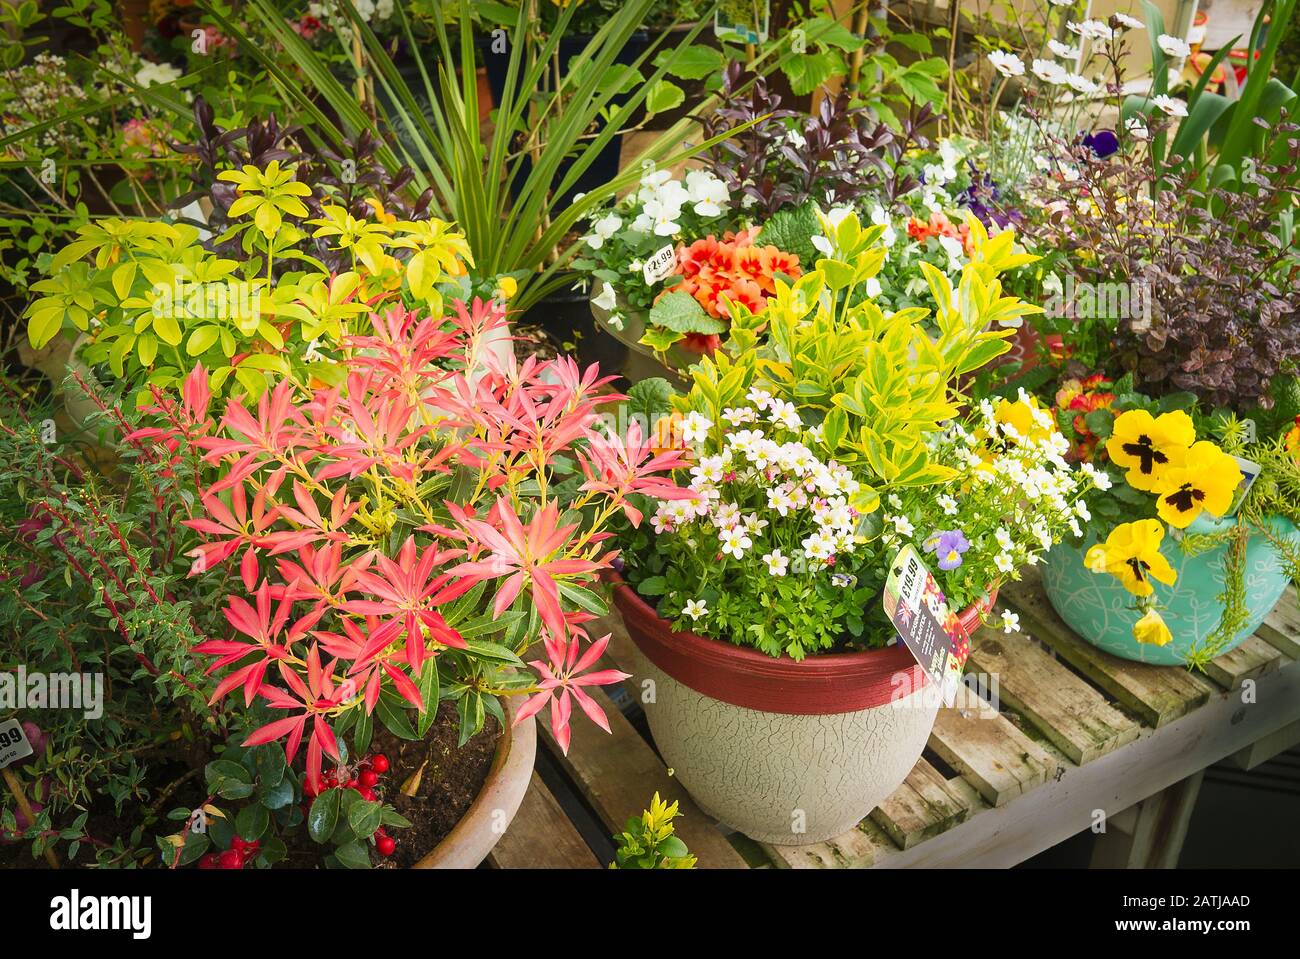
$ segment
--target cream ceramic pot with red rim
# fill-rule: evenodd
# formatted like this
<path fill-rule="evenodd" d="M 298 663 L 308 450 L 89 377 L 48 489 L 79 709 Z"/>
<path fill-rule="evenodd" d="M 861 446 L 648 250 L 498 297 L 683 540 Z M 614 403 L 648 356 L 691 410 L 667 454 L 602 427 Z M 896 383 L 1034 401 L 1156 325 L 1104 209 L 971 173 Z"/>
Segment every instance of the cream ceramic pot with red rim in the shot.
<path fill-rule="evenodd" d="M 937 689 L 902 643 L 865 652 L 811 656 L 799 663 L 690 633 L 678 633 L 622 580 L 615 583 L 614 598 L 636 647 L 635 679 L 643 688 L 642 701 L 656 745 L 668 765 L 704 811 L 755 840 L 786 846 L 822 841 L 850 830 L 902 783 L 922 754 L 940 705 Z M 958 617 L 969 632 L 992 601 L 992 597 Z"/>

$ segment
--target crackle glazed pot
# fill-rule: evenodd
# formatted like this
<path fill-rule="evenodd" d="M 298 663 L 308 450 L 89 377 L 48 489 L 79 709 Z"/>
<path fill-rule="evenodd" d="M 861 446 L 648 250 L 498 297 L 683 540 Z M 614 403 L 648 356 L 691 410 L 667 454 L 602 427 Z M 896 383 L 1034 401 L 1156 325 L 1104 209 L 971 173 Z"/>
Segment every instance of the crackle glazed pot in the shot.
<path fill-rule="evenodd" d="M 1157 665 L 1184 665 L 1188 654 L 1216 630 L 1224 609 L 1218 598 L 1224 589 L 1226 544 L 1196 555 L 1184 553 L 1175 537 L 1167 533 L 1160 548 L 1178 575 L 1173 587 L 1155 584 L 1159 610 L 1174 638 L 1165 646 L 1137 643 L 1131 631 L 1141 614 L 1134 607 L 1134 598 L 1114 576 L 1092 572 L 1084 566 L 1085 551 L 1100 538 L 1090 529 L 1079 546 L 1062 543 L 1051 549 L 1042 566 L 1042 581 L 1049 600 L 1062 619 L 1080 636 L 1100 649 L 1122 658 Z M 1247 540 L 1245 570 L 1245 596 L 1250 618 L 1243 628 L 1221 651 L 1229 652 L 1251 635 L 1278 602 L 1289 581 L 1277 553 L 1264 536 L 1254 532 Z M 1202 515 L 1189 526 L 1187 533 L 1214 533 L 1230 529 L 1235 520 L 1214 520 Z M 1272 521 L 1274 531 L 1300 546 L 1300 532 L 1287 520 L 1276 518 Z"/>
<path fill-rule="evenodd" d="M 678 633 L 624 582 L 616 580 L 613 598 L 637 647 L 636 677 L 654 680 L 654 701 L 643 703 L 653 737 L 665 761 L 704 811 L 755 840 L 784 846 L 817 842 L 848 832 L 902 783 L 922 753 L 940 705 L 937 690 L 902 644 L 864 652 L 811 656 L 800 662 L 688 633 Z M 962 625 L 973 630 L 986 603 L 962 613 Z"/>

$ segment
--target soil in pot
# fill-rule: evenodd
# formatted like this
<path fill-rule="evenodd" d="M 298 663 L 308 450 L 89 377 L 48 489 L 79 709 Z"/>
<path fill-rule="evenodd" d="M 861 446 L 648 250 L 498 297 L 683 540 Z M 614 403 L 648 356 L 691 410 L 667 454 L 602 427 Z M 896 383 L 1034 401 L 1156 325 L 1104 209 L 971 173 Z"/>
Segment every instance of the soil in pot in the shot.
<path fill-rule="evenodd" d="M 408 869 L 434 848 L 460 821 L 481 791 L 490 771 L 501 730 L 496 720 L 489 716 L 482 730 L 462 746 L 458 746 L 459 720 L 454 704 L 445 701 L 439 704 L 437 716 L 423 742 L 398 739 L 385 729 L 377 728 L 370 749 L 371 754 L 382 753 L 390 760 L 391 768 L 385 779 L 391 786 L 383 798 L 412 823 L 412 827 L 390 830 L 397 841 L 396 851 L 384 865 Z M 403 795 L 400 787 L 424 767 L 415 797 Z"/>

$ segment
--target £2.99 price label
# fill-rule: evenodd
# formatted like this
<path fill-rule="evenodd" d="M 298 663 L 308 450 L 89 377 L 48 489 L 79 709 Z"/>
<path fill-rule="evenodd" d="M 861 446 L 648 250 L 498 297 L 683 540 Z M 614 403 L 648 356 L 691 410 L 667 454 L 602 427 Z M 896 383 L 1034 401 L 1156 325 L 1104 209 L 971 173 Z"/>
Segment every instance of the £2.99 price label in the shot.
<path fill-rule="evenodd" d="M 0 724 L 0 768 L 5 768 L 17 760 L 33 755 L 33 750 L 20 723 L 16 720 L 10 720 Z"/>

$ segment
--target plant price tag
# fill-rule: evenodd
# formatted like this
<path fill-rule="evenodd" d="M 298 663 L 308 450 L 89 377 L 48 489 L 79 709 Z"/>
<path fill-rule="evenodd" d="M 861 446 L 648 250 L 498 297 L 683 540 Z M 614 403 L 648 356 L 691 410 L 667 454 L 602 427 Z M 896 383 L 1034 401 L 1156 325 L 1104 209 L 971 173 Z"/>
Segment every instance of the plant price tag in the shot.
<path fill-rule="evenodd" d="M 1252 486 L 1262 472 L 1262 467 L 1258 464 L 1244 458 L 1234 456 L 1233 458 L 1242 472 L 1243 478 L 1234 495 L 1232 505 L 1224 515 L 1233 516 L 1241 505 Z"/>
<path fill-rule="evenodd" d="M 643 273 L 646 284 L 652 286 L 671 275 L 676 267 L 676 256 L 674 246 L 670 244 L 663 247 L 646 260 L 643 267 Z"/>
<path fill-rule="evenodd" d="M 14 762 L 32 755 L 33 750 L 20 723 L 16 720 L 10 720 L 0 724 L 0 769 L 6 768 Z"/>
<path fill-rule="evenodd" d="M 883 600 L 885 612 L 895 627 L 901 639 L 940 690 L 945 707 L 954 704 L 963 667 L 969 652 L 969 637 L 955 613 L 950 612 L 944 596 L 933 575 L 912 546 L 905 546 L 894 558 L 885 584 Z"/>

